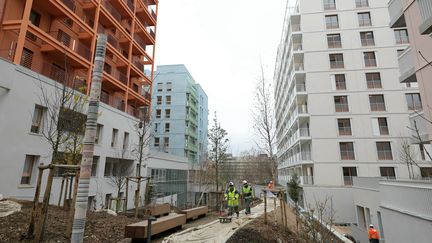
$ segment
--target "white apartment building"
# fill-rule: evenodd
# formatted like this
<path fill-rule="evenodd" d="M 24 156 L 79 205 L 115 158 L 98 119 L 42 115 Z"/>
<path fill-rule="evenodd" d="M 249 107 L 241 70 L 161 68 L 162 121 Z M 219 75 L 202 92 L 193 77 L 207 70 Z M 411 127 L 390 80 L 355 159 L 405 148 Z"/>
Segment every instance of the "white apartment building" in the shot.
<path fill-rule="evenodd" d="M 288 6 L 274 74 L 274 84 L 277 145 L 277 157 L 279 165 L 279 183 L 285 186 L 293 174 L 300 176 L 303 193 L 302 203 L 306 207 L 327 197 L 331 197 L 333 206 L 336 210 L 336 221 L 342 223 L 354 223 L 356 217 L 353 203 L 352 178 L 357 176 L 370 177 L 409 178 L 408 170 L 401 157 L 401 146 L 410 136 L 410 132 L 406 127 L 410 125 L 409 114 L 416 110 L 422 110 L 417 83 L 399 83 L 398 54 L 408 46 L 407 42 L 398 41 L 398 33 L 388 27 L 390 21 L 386 0 L 299 0 Z M 419 175 L 420 168 L 414 168 Z M 420 160 L 419 165 L 425 165 Z"/>
<path fill-rule="evenodd" d="M 59 87 L 55 81 L 20 65 L 14 64 L 0 58 L 0 193 L 6 198 L 14 198 L 33 201 L 38 173 L 38 167 L 41 163 L 50 164 L 52 155 L 50 147 L 42 135 L 42 129 L 46 129 L 46 110 L 41 102 L 41 86 L 48 93 L 54 93 Z M 137 157 L 133 151 L 138 143 L 138 137 L 135 127 L 138 122 L 138 119 L 126 113 L 100 102 L 97 133 L 89 197 L 89 209 L 107 207 L 112 198 L 117 197 L 117 191 L 112 179 L 118 172 L 117 168 L 125 166 L 130 168 L 130 175 L 134 176 L 138 164 Z M 163 200 L 177 204 L 185 204 L 187 175 L 188 171 L 187 160 L 181 157 L 150 151 L 142 169 L 142 176 L 151 176 L 159 194 L 154 196 Z M 61 180 L 60 175 L 55 177 L 50 199 L 51 204 L 58 204 Z M 42 181 L 41 200 L 44 194 L 48 171 L 45 171 Z M 129 201 L 133 200 L 133 196 L 136 185 L 129 184 Z M 120 197 L 125 198 L 125 188 L 122 188 Z M 172 195 L 177 192 L 184 195 Z M 129 203 L 129 208 L 133 207 L 133 203 Z"/>

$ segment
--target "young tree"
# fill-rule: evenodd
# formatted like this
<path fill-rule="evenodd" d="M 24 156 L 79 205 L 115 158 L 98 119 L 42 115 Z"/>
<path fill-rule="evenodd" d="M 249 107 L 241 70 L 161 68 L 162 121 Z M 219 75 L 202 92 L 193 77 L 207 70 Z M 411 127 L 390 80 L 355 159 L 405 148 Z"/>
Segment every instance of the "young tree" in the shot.
<path fill-rule="evenodd" d="M 400 141 L 400 148 L 399 152 L 400 156 L 399 155 L 400 162 L 406 165 L 408 170 L 409 176 L 410 179 L 414 179 L 416 176 L 414 170 L 414 166 L 419 167 L 419 166 L 415 160 L 417 154 L 409 140 L 403 137 Z"/>
<path fill-rule="evenodd" d="M 118 212 L 121 207 L 121 193 L 124 188 L 126 184 L 126 179 L 127 177 L 132 175 L 133 171 L 133 168 L 132 163 L 129 163 L 120 158 L 116 161 L 117 166 L 113 167 L 112 175 L 108 178 L 108 182 L 114 187 L 115 187 L 117 191 L 117 195 L 114 199 L 116 203 L 116 207 L 115 208 L 117 214 Z"/>
<path fill-rule="evenodd" d="M 215 174 L 216 192 L 219 193 L 219 173 L 218 168 L 219 164 L 225 161 L 227 157 L 226 153 L 227 153 L 229 139 L 227 138 L 227 134 L 226 130 L 221 127 L 220 122 L 218 123 L 216 111 L 213 121 L 213 125 L 209 132 L 209 139 L 210 147 L 209 156 L 211 160 L 215 163 Z M 216 207 L 219 208 L 219 195 L 216 201 Z"/>
<path fill-rule="evenodd" d="M 291 199 L 297 204 L 300 198 L 300 194 L 301 190 L 299 178 L 297 175 L 298 174 L 294 174 L 288 183 L 288 194 Z"/>
<path fill-rule="evenodd" d="M 266 152 L 268 156 L 268 162 L 271 167 L 272 179 L 276 184 L 277 178 L 277 164 L 276 159 L 274 153 L 275 131 L 275 120 L 273 114 L 273 104 L 272 99 L 271 86 L 270 82 L 266 79 L 263 67 L 261 65 L 261 75 L 256 85 L 255 94 L 255 98 L 254 107 L 252 113 L 253 123 L 254 123 L 253 127 L 258 137 L 258 141 L 256 141 L 258 148 Z"/>

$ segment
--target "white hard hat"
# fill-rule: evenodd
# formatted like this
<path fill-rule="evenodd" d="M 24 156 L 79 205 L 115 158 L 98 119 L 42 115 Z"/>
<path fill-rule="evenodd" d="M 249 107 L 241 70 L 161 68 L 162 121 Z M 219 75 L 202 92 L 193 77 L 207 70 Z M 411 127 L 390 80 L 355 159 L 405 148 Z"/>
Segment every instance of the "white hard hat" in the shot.
<path fill-rule="evenodd" d="M 370 224 L 369 227 L 372 228 L 375 226 L 372 224 Z"/>
<path fill-rule="evenodd" d="M 234 186 L 234 183 L 233 182 L 229 182 L 229 186 Z"/>
<path fill-rule="evenodd" d="M 247 181 L 245 180 L 243 180 L 243 184 L 247 184 Z"/>

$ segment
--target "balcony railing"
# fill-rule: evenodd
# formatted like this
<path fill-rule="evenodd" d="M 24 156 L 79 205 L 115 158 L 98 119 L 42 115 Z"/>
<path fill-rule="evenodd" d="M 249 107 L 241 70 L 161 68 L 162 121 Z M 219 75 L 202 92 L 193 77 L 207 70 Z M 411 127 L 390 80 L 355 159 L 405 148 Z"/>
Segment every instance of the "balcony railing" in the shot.
<path fill-rule="evenodd" d="M 299 92 L 305 92 L 306 91 L 306 87 L 305 84 L 296 84 L 296 91 Z"/>
<path fill-rule="evenodd" d="M 133 4 L 132 0 L 123 0 L 127 5 L 132 12 L 134 11 Z"/>
<path fill-rule="evenodd" d="M 308 161 L 312 160 L 311 156 L 311 152 L 303 151 L 301 153 L 301 159 L 304 160 Z"/>
<path fill-rule="evenodd" d="M 62 31 L 55 31 L 51 32 L 48 32 L 48 34 L 56 39 L 63 45 L 77 53 L 84 58 L 89 61 L 90 59 L 91 53 L 90 49 L 79 41 L 77 40 L 72 39 L 68 34 Z M 42 40 L 43 45 L 44 44 L 48 44 L 46 42 Z"/>
<path fill-rule="evenodd" d="M 302 128 L 298 129 L 300 130 L 300 136 L 305 137 L 309 137 L 310 135 L 310 133 L 309 128 L 305 127 L 307 128 Z"/>
<path fill-rule="evenodd" d="M 111 73 L 110 71 L 111 76 L 112 76 L 118 80 L 122 83 L 126 85 L 127 85 L 128 79 L 126 75 L 118 70 L 119 69 L 112 69 Z"/>
<path fill-rule="evenodd" d="M 103 0 L 102 3 L 102 4 L 105 8 L 111 15 L 114 19 L 116 19 L 120 24 L 121 20 L 121 15 L 112 5 L 108 0 Z"/>
<path fill-rule="evenodd" d="M 134 39 L 138 44 L 140 46 L 145 50 L 146 50 L 146 44 L 144 40 L 139 36 L 136 34 L 134 34 Z"/>
<path fill-rule="evenodd" d="M 141 62 L 141 58 L 139 57 L 134 56 L 132 60 L 133 64 L 141 71 L 144 72 L 144 66 Z"/>
<path fill-rule="evenodd" d="M 401 75 L 400 80 L 402 82 L 406 81 L 411 75 L 415 73 L 414 58 L 413 53 L 411 48 L 410 48 L 400 55 L 398 59 L 400 71 Z"/>
<path fill-rule="evenodd" d="M 76 7 L 75 2 L 74 0 L 61 0 L 63 3 L 64 4 L 72 11 L 75 12 Z"/>
<path fill-rule="evenodd" d="M 292 25 L 292 31 L 295 32 L 301 31 L 301 27 L 298 23 L 297 25 Z"/>
<path fill-rule="evenodd" d="M 313 177 L 314 176 L 301 176 L 300 178 L 301 184 L 306 185 L 312 185 L 314 184 Z"/>
<path fill-rule="evenodd" d="M 430 34 L 432 31 L 432 2 L 429 0 L 418 0 L 419 7 L 422 18 L 423 23 L 420 26 L 420 30 L 422 34 Z"/>

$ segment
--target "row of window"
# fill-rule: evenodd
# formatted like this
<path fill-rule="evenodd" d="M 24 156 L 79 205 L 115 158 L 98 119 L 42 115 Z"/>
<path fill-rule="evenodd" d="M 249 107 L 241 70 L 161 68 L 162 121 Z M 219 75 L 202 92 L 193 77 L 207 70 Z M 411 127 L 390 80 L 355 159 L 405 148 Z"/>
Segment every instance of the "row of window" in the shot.
<path fill-rule="evenodd" d="M 162 110 L 160 109 L 156 109 L 156 118 L 162 118 Z M 171 110 L 169 109 L 165 109 L 165 118 L 170 118 L 171 116 Z"/>
<path fill-rule="evenodd" d="M 166 105 L 170 105 L 171 103 L 171 97 L 172 96 L 169 95 L 165 96 L 165 103 Z M 162 105 L 162 96 L 157 96 L 157 105 Z"/>
<path fill-rule="evenodd" d="M 165 90 L 168 92 L 172 91 L 172 82 L 166 82 L 165 85 Z M 158 92 L 162 92 L 163 90 L 163 83 L 159 83 L 161 82 L 157 83 L 157 90 Z"/>
<path fill-rule="evenodd" d="M 373 131 L 374 135 L 389 135 L 389 131 L 388 122 L 386 117 L 378 117 L 376 118 L 372 118 L 372 123 Z M 350 118 L 339 118 L 338 120 L 337 118 L 337 123 L 339 136 L 353 136 L 351 120 Z"/>
<path fill-rule="evenodd" d="M 365 73 L 366 83 L 368 89 L 381 89 L 382 87 L 381 77 L 380 72 L 373 72 L 369 73 Z M 334 89 L 339 90 L 347 90 L 346 74 L 335 74 L 331 76 L 331 77 L 334 84 Z"/>
<path fill-rule="evenodd" d="M 373 111 L 386 111 L 386 107 L 385 103 L 384 96 L 383 94 L 374 94 L 369 96 L 370 110 Z M 419 93 L 407 93 L 409 94 L 405 94 L 408 107 L 408 110 L 422 110 L 422 105 L 420 95 Z M 348 96 L 344 95 L 342 96 L 334 96 L 335 112 L 350 112 L 348 97 Z"/>
<path fill-rule="evenodd" d="M 392 152 L 391 143 L 386 141 L 384 142 L 376 142 L 376 146 L 378 158 L 378 160 L 393 160 L 393 156 Z M 340 156 L 341 160 L 354 160 L 356 159 L 355 155 L 354 144 L 353 142 L 340 142 L 339 144 L 340 152 Z"/>
<path fill-rule="evenodd" d="M 336 0 L 323 0 L 323 4 L 324 10 L 336 10 Z M 368 0 L 355 0 L 356 9 L 357 8 L 362 8 L 369 7 L 369 3 Z"/>
<path fill-rule="evenodd" d="M 345 67 L 344 64 L 344 58 L 343 53 L 335 53 L 333 54 L 329 54 L 330 68 L 333 69 L 341 69 Z M 377 60 L 376 55 L 374 51 L 370 51 L 366 52 L 363 52 L 363 56 L 365 67 L 377 67 Z"/>
<path fill-rule="evenodd" d="M 154 137 L 154 147 L 158 148 L 162 145 L 160 144 L 161 142 L 161 138 L 159 137 Z M 163 137 L 163 148 L 169 148 L 169 137 Z"/>
<path fill-rule="evenodd" d="M 337 29 L 340 27 L 339 18 L 338 14 L 333 14 L 329 15 L 325 15 L 326 30 L 327 29 Z M 360 27 L 365 27 L 372 26 L 372 23 L 371 16 L 370 12 L 359 12 L 358 14 L 357 12 L 358 19 L 358 23 Z"/>
<path fill-rule="evenodd" d="M 170 132 L 170 123 L 166 122 L 168 123 L 165 123 L 164 128 L 164 132 L 166 133 Z M 155 131 L 154 129 L 155 133 L 161 132 L 159 131 L 161 124 L 162 123 L 155 123 Z"/>

